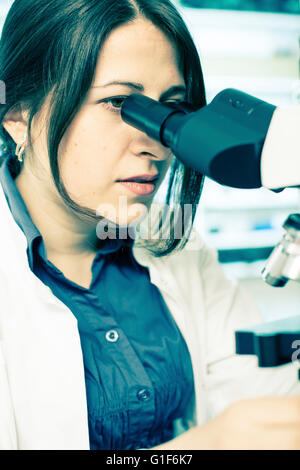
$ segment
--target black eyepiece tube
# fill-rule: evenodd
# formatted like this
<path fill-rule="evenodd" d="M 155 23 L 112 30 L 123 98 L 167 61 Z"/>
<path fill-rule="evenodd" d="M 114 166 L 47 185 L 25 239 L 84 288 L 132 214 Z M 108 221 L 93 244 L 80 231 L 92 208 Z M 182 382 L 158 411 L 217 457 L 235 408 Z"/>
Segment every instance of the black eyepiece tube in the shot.
<path fill-rule="evenodd" d="M 150 137 L 160 142 L 164 145 L 162 138 L 162 132 L 163 126 L 167 119 L 172 115 L 181 111 L 179 111 L 169 106 L 160 103 L 146 96 L 137 94 L 133 94 L 124 100 L 121 110 L 121 116 L 123 120 L 132 126 L 146 133 Z"/>

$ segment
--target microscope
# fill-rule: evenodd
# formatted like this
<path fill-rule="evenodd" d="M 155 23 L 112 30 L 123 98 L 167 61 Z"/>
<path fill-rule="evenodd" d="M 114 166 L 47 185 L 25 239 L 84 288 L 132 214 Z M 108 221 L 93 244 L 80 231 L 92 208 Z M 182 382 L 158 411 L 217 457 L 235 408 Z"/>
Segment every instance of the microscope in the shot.
<path fill-rule="evenodd" d="M 143 95 L 133 94 L 124 100 L 121 112 L 122 119 L 130 125 L 142 131 L 163 145 L 170 148 L 177 159 L 187 166 L 196 170 L 220 184 L 235 188 L 251 189 L 264 187 L 277 193 L 289 187 L 300 187 L 300 144 L 295 138 L 300 122 L 300 106 L 293 106 L 284 108 L 276 107 L 251 95 L 235 89 L 225 89 L 215 96 L 211 103 L 197 110 L 191 103 L 163 104 Z M 257 355 L 259 367 L 273 367 L 300 359 L 295 353 L 300 346 L 300 311 L 297 316 L 266 323 L 235 332 L 236 353 Z M 300 282 L 300 212 L 290 215 L 283 224 L 284 232 L 283 236 L 272 252 L 262 272 L 263 281 L 275 287 L 284 287 L 289 280 Z"/>

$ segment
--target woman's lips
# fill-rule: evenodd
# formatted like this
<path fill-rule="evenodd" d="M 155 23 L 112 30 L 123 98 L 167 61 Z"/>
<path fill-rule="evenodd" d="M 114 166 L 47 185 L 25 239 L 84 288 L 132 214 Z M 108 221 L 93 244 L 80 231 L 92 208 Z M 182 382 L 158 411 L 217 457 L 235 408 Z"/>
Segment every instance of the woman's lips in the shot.
<path fill-rule="evenodd" d="M 155 181 L 151 183 L 141 183 L 126 181 L 121 181 L 123 182 L 119 182 L 119 183 L 132 192 L 139 195 L 148 195 L 153 193 L 155 189 Z"/>

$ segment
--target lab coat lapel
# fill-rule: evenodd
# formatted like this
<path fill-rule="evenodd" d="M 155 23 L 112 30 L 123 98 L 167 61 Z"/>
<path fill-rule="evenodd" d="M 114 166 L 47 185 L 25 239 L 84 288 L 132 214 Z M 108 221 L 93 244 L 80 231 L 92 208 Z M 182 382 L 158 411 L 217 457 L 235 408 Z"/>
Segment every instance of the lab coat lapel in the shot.
<path fill-rule="evenodd" d="M 178 326 L 185 340 L 187 335 L 186 326 L 186 319 L 184 305 L 180 302 L 180 298 L 170 275 L 170 271 L 166 268 L 164 263 L 161 258 L 155 258 L 144 248 L 133 246 L 133 252 L 134 256 L 138 263 L 148 268 L 151 283 L 155 285 L 159 290 L 169 308 L 170 312 Z"/>
<path fill-rule="evenodd" d="M 22 449 L 89 449 L 89 442 L 84 370 L 80 340 L 76 319 L 70 310 L 61 302 L 52 293 L 30 270 L 26 252 L 27 243 L 24 234 L 16 224 L 4 199 L 2 187 L 0 193 L 0 214 L 2 226 L 0 252 L 2 263 L 1 279 L 5 293 L 1 308 L 1 343 L 6 365 L 11 397 L 15 416 L 16 430 L 18 437 L 18 447 Z"/>

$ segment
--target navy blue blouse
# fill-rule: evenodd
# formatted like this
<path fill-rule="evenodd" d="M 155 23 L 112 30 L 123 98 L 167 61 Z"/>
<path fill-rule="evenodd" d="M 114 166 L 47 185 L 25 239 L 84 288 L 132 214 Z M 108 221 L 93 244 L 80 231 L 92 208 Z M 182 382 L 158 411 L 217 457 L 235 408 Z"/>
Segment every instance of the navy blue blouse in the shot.
<path fill-rule="evenodd" d="M 14 182 L 14 168 L 11 158 L 5 161 L 0 169 L 0 179 L 13 217 L 26 236 L 28 244 L 27 253 L 30 268 L 73 313 L 78 322 L 84 364 L 90 443 L 90 449 L 128 449 L 149 448 L 167 441 L 173 438 L 173 421 L 182 415 L 194 391 L 193 371 L 187 346 L 157 287 L 151 283 L 148 269 L 138 264 L 132 253 L 133 239 L 121 240 L 105 240 L 94 259 L 92 266 L 92 280 L 88 290 L 66 278 L 47 258 L 46 249 L 41 235 L 30 216 L 23 199 Z"/>

